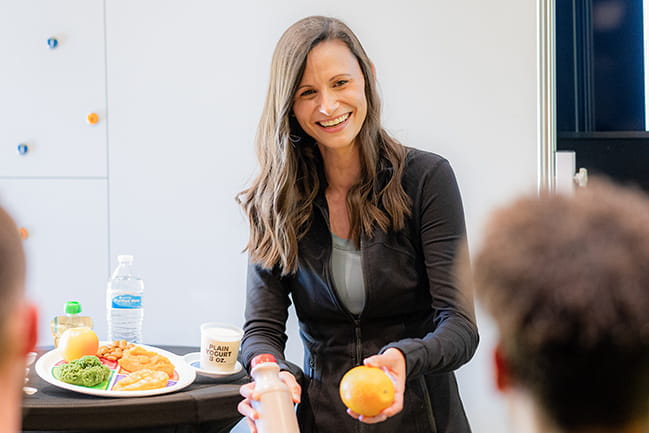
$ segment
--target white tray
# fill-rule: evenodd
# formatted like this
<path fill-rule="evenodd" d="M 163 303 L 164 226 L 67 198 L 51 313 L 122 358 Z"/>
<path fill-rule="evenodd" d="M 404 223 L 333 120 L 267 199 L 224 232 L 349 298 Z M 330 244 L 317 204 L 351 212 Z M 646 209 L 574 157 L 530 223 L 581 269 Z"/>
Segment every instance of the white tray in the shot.
<path fill-rule="evenodd" d="M 139 344 L 138 345 L 147 350 L 158 353 L 168 358 L 175 365 L 175 370 L 174 377 L 170 379 L 167 386 L 163 388 L 149 390 L 127 391 L 114 391 L 112 388 L 119 378 L 123 377 L 123 374 L 119 373 L 119 367 L 111 368 L 111 374 L 104 389 L 94 388 L 70 384 L 55 378 L 53 374 L 53 369 L 62 363 L 63 359 L 58 349 L 55 349 L 44 354 L 37 360 L 35 367 L 37 374 L 44 380 L 57 387 L 85 394 L 106 397 L 143 397 L 164 394 L 174 392 L 182 389 L 191 384 L 194 380 L 196 375 L 194 369 L 185 363 L 183 358 L 165 350 L 150 346 Z M 111 342 L 101 342 L 100 345 L 108 344 Z"/>

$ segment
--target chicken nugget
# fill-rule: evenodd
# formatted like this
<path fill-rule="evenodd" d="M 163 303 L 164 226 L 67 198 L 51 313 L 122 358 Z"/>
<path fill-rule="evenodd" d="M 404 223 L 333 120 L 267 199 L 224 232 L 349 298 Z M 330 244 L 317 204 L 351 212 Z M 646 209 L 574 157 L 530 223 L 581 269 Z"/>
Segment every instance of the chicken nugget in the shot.
<path fill-rule="evenodd" d="M 125 391 L 148 390 L 162 388 L 167 385 L 169 378 L 166 372 L 143 369 L 135 372 L 131 373 L 116 383 L 113 388 L 114 391 Z"/>
<path fill-rule="evenodd" d="M 171 361 L 166 357 L 155 352 L 149 351 L 139 346 L 135 346 L 125 351 L 124 352 L 122 358 L 118 360 L 120 367 L 130 372 L 135 372 L 144 369 L 146 369 L 165 372 L 169 377 L 172 377 L 174 373 L 175 367 Z"/>

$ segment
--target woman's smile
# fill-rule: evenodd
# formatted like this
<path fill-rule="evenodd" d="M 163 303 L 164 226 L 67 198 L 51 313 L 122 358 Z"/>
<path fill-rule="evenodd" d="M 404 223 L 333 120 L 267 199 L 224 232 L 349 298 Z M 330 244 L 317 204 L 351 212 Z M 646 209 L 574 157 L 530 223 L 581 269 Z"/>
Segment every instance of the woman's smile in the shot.
<path fill-rule="evenodd" d="M 329 120 L 324 120 L 315 122 L 320 126 L 327 132 L 336 132 L 343 128 L 347 125 L 349 119 L 352 113 L 349 112 Z"/>

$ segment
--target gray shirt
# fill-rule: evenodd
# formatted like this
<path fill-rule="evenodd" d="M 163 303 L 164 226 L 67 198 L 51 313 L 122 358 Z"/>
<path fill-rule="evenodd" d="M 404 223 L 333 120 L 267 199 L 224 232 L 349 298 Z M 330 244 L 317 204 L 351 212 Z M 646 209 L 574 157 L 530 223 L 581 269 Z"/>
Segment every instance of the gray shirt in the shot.
<path fill-rule="evenodd" d="M 357 249 L 352 240 L 343 239 L 332 233 L 333 246 L 331 260 L 334 285 L 338 297 L 345 307 L 352 313 L 357 315 L 361 313 L 364 307 L 365 301 L 365 291 L 361 261 L 361 254 L 359 249 Z"/>

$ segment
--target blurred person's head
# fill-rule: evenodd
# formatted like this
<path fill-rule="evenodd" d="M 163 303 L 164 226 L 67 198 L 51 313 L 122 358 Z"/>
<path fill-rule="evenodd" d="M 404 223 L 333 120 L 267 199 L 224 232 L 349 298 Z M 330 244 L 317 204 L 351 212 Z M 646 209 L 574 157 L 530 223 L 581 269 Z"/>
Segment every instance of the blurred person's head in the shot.
<path fill-rule="evenodd" d="M 25 274 L 25 258 L 21 240 L 16 226 L 12 218 L 0 207 L 0 297 L 2 301 L 0 305 L 0 431 L 17 432 L 20 427 L 20 404 L 25 374 L 25 358 L 35 345 L 37 337 L 37 314 L 34 306 L 25 301 L 24 296 Z"/>
<path fill-rule="evenodd" d="M 475 258 L 473 276 L 478 299 L 495 321 L 500 336 L 495 352 L 496 381 L 499 389 L 515 398 L 523 397 L 531 400 L 537 427 L 565 432 L 588 432 L 649 431 L 649 198 L 643 192 L 627 189 L 599 180 L 569 196 L 546 194 L 524 197 L 494 213 L 488 223 L 482 245 Z"/>

